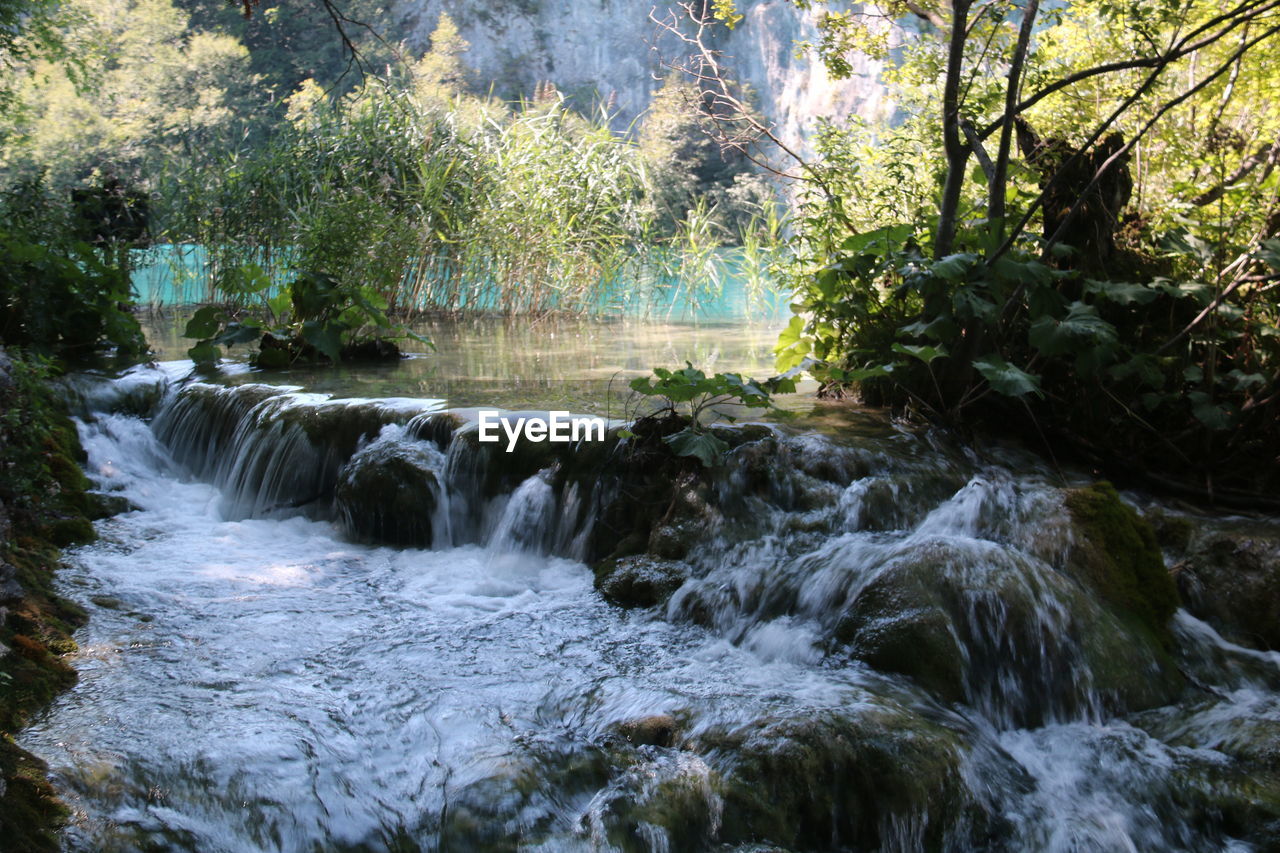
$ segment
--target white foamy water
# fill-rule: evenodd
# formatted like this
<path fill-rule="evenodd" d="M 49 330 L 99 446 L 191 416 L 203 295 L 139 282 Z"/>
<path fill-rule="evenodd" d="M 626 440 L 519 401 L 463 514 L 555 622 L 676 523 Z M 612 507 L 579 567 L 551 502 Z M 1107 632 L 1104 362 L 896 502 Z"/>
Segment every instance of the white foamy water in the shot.
<path fill-rule="evenodd" d="M 81 681 L 21 736 L 23 745 L 50 762 L 54 781 L 75 813 L 64 842 L 75 851 L 756 850 L 766 840 L 797 850 L 860 849 L 871 836 L 880 850 L 983 849 L 1031 851 L 1255 849 L 1239 836 L 1272 818 L 1252 768 L 1276 761 L 1266 744 L 1280 731 L 1280 656 L 1235 646 L 1184 612 L 1174 619 L 1180 666 L 1192 674 L 1176 703 L 1119 718 L 1107 712 L 1106 655 L 1085 651 L 1095 632 L 1119 630 L 1057 565 L 1070 537 L 1056 488 L 1032 473 L 939 459 L 869 447 L 843 453 L 811 435 L 777 447 L 777 459 L 795 452 L 796 468 L 776 467 L 767 496 L 743 498 L 744 514 L 690 552 L 693 575 L 664 608 L 626 613 L 601 599 L 587 565 L 551 554 L 586 553 L 579 515 L 589 482 L 556 487 L 546 468 L 492 498 L 479 495 L 487 462 L 458 442 L 440 448 L 398 423 L 370 427 L 355 456 L 395 445 L 438 481 L 433 519 L 437 550 L 378 548 L 346 542 L 322 511 L 288 516 L 291 487 L 323 495 L 320 480 L 295 469 L 311 460 L 340 468 L 305 438 L 310 421 L 272 422 L 279 413 L 312 406 L 317 414 L 431 410 L 423 401 L 345 403 L 258 386 L 225 393 L 203 386 L 210 423 L 192 406 L 178 412 L 188 443 L 162 446 L 149 424 L 129 414 L 97 414 L 80 427 L 90 474 L 101 488 L 126 497 L 139 509 L 99 523 L 100 541 L 70 553 L 60 586 L 91 612 L 73 662 Z M 925 616 L 941 623 L 960 666 L 950 700 L 891 668 L 908 662 L 900 655 L 878 672 L 851 651 Z M 132 372 L 113 390 L 86 385 L 77 391 L 86 408 L 128 401 L 172 376 Z M 772 800 L 800 793 L 817 804 L 815 813 L 767 817 Z M 805 836 L 814 815 L 866 836 Z M 640 720 L 677 732 L 630 737 Z M 746 492 L 745 468 L 723 475 Z M 881 595 L 879 607 L 858 611 L 864 595 Z M 750 833 L 734 822 L 766 815 Z"/>
<path fill-rule="evenodd" d="M 512 531 L 525 513 L 542 523 L 537 509 L 541 480 L 516 490 L 492 547 L 468 546 L 432 551 L 361 547 L 340 540 L 330 523 L 303 519 L 224 521 L 216 488 L 179 479 L 145 423 L 109 414 L 83 429 L 91 476 L 141 508 L 99 524 L 102 541 L 73 553 L 62 586 L 90 608 L 90 624 L 78 634 L 80 683 L 24 734 L 24 744 L 48 760 L 77 817 L 68 835 L 69 848 L 89 850 L 177 849 L 228 850 L 386 849 L 401 832 L 430 844 L 453 795 L 540 760 L 529 742 L 565 739 L 568 751 L 590 748 L 617 721 L 695 706 L 727 706 L 726 718 L 748 718 L 775 708 L 839 706 L 859 695 L 855 674 L 796 666 L 767 639 L 741 649 L 699 629 L 622 613 L 598 598 L 585 565 L 531 553 Z M 564 845 L 590 841 L 589 807 L 596 789 L 560 795 L 553 790 L 515 808 L 493 803 L 513 834 L 544 826 Z"/>

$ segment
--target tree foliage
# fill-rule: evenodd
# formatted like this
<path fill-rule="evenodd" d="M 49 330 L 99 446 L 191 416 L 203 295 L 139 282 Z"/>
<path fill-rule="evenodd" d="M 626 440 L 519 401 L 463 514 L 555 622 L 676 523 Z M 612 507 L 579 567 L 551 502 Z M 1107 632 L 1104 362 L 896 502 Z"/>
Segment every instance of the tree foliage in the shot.
<path fill-rule="evenodd" d="M 1259 467 L 1256 460 L 1280 458 L 1280 356 L 1276 334 L 1280 217 L 1280 126 L 1271 71 L 1280 44 L 1275 2 L 1137 4 L 1092 0 L 1043 7 L 1036 2 L 886 3 L 823 16 L 815 54 L 838 77 L 853 51 L 897 58 L 886 74 L 899 116 L 886 127 L 831 121 L 815 138 L 819 161 L 805 164 L 792 279 L 798 313 L 779 341 L 780 367 L 806 364 L 831 387 L 856 383 L 864 396 L 955 424 L 1023 428 L 1038 441 L 1219 497 L 1253 500 L 1275 486 L 1275 464 Z"/>

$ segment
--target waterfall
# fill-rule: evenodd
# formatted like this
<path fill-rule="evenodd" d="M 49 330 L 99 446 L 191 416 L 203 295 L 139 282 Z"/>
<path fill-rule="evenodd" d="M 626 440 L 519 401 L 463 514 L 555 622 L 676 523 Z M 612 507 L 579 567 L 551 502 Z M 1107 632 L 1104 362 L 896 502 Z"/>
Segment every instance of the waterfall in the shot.
<path fill-rule="evenodd" d="M 935 434 L 878 421 L 836 437 L 753 424 L 719 431 L 733 449 L 715 469 L 668 467 L 613 428 L 602 442 L 480 442 L 475 411 L 427 401 L 338 399 L 285 386 L 211 384 L 150 370 L 111 381 L 73 379 L 89 476 L 136 508 L 100 524 L 101 542 L 70 553 L 66 588 L 92 611 L 77 662 L 83 682 L 23 736 L 78 804 L 67 844 L 71 849 L 504 849 L 514 844 L 547 850 L 828 849 L 1269 849 L 1280 814 L 1274 743 L 1280 727 L 1280 656 L 1234 643 L 1182 610 L 1159 636 L 1097 586 L 1084 563 L 1092 543 L 1067 509 L 1074 482 L 1013 451 L 978 456 Z"/>

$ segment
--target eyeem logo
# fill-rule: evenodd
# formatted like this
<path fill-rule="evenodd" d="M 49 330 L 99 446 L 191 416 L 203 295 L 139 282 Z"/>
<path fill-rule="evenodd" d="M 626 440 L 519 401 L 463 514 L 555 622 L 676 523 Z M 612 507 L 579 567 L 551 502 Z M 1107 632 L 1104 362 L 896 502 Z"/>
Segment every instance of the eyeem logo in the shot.
<path fill-rule="evenodd" d="M 545 419 L 541 417 L 504 417 L 498 410 L 480 410 L 478 425 L 478 441 L 487 443 L 500 442 L 504 433 L 507 440 L 506 452 L 513 452 L 519 438 L 532 442 L 548 441 L 553 442 L 604 441 L 606 420 L 598 417 L 576 416 L 567 411 L 551 411 Z"/>

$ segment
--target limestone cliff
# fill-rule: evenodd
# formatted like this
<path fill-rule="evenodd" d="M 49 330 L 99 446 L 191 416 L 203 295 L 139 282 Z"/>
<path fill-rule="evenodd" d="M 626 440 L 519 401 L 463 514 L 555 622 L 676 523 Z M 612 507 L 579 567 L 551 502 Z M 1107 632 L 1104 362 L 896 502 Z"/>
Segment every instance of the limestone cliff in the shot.
<path fill-rule="evenodd" d="M 614 97 L 620 122 L 628 123 L 646 110 L 662 69 L 660 58 L 675 59 L 686 53 L 677 39 L 661 32 L 650 18 L 651 9 L 659 19 L 670 4 L 659 0 L 400 0 L 397 10 L 405 28 L 399 35 L 414 52 L 425 50 L 442 11 L 452 16 L 470 47 L 464 58 L 482 89 L 492 83 L 499 95 L 531 94 L 540 81 L 549 80 L 567 95 Z M 731 33 L 721 27 L 718 44 L 737 78 L 755 90 L 762 112 L 777 124 L 780 135 L 791 144 L 807 136 L 821 117 L 858 115 L 869 118 L 885 115 L 892 109 L 879 78 L 880 63 L 858 59 L 852 79 L 833 80 L 820 63 L 796 56 L 796 42 L 815 38 L 816 12 L 803 11 L 787 0 L 737 0 L 744 19 Z"/>

